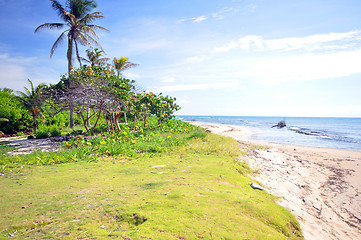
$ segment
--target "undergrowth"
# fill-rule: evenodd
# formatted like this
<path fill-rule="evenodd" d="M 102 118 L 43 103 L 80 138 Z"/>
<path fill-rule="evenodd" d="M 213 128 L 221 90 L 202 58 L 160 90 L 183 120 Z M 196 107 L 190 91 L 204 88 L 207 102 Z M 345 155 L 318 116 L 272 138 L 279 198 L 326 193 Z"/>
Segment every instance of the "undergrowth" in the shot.
<path fill-rule="evenodd" d="M 44 165 L 83 161 L 89 162 L 96 161 L 103 156 L 108 157 L 113 157 L 119 155 L 136 158 L 142 156 L 165 152 L 175 146 L 185 145 L 189 141 L 194 138 L 202 138 L 206 137 L 206 133 L 200 128 L 181 121 L 172 119 L 165 124 L 162 129 L 156 127 L 156 121 L 151 122 L 145 127 L 134 130 L 126 126 L 120 131 L 116 132 L 105 132 L 89 138 L 82 135 L 79 135 L 71 140 L 62 143 L 58 152 L 46 152 L 38 151 L 25 155 L 11 155 L 6 153 L 14 149 L 7 146 L 0 146 L 0 167 L 17 172 L 25 165 Z"/>

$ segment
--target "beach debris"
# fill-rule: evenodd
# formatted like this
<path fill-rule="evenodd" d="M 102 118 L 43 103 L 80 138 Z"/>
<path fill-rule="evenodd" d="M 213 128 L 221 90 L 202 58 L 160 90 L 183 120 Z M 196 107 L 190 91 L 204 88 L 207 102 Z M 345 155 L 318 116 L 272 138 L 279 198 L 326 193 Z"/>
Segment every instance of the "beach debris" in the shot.
<path fill-rule="evenodd" d="M 271 127 L 274 128 L 275 127 L 282 128 L 286 127 L 286 123 L 285 120 L 281 120 L 283 121 L 279 121 L 278 124 L 277 124 Z"/>
<path fill-rule="evenodd" d="M 152 168 L 166 167 L 166 165 L 155 165 L 157 166 L 152 166 Z"/>
<path fill-rule="evenodd" d="M 9 233 L 9 235 L 10 237 L 14 237 L 15 235 L 18 231 L 17 230 L 13 233 Z"/>
<path fill-rule="evenodd" d="M 265 189 L 263 187 L 256 183 L 252 182 L 250 186 L 254 189 L 257 189 L 262 191 Z"/>

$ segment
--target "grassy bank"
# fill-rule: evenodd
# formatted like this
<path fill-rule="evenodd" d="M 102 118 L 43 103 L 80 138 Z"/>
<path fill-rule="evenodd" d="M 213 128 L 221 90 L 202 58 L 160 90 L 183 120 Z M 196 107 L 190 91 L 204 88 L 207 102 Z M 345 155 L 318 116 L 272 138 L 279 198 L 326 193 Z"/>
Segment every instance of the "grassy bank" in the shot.
<path fill-rule="evenodd" d="M 125 239 L 301 239 L 300 227 L 294 217 L 286 210 L 275 203 L 275 198 L 263 191 L 255 190 L 249 186 L 252 181 L 246 174 L 250 171 L 243 162 L 238 161 L 238 156 L 244 155 L 246 150 L 242 151 L 238 143 L 232 139 L 204 132 L 198 129 L 184 132 L 180 131 L 174 135 L 164 132 L 156 136 L 159 142 L 152 148 L 141 142 L 141 137 L 148 141 L 146 133 L 139 133 L 138 137 L 127 142 L 134 147 L 134 151 L 124 147 L 125 154 L 113 154 L 109 151 L 94 150 L 92 160 L 84 157 L 85 161 L 78 160 L 56 164 L 49 162 L 39 166 L 20 163 L 22 171 L 9 171 L 18 168 L 14 165 L 0 177 L 0 239 L 22 239 L 26 237 L 33 239 L 50 239 L 57 238 L 80 239 L 116 238 Z M 95 143 L 85 144 L 88 149 L 95 148 Z M 96 146 L 104 146 L 108 143 L 100 144 Z"/>

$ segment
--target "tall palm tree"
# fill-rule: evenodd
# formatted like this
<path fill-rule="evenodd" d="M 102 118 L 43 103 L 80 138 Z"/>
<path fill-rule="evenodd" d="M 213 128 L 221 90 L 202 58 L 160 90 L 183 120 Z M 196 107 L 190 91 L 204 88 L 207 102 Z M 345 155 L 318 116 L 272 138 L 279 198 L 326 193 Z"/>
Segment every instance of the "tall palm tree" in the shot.
<path fill-rule="evenodd" d="M 81 61 L 79 53 L 78 44 L 92 48 L 91 42 L 97 45 L 103 50 L 101 46 L 97 41 L 98 37 L 94 31 L 98 29 L 109 31 L 108 30 L 100 26 L 92 24 L 93 21 L 100 18 L 104 18 L 101 12 L 90 12 L 97 7 L 95 0 L 66 0 L 66 9 L 56 0 L 50 0 L 52 4 L 52 8 L 57 12 L 59 17 L 65 22 L 63 23 L 44 23 L 36 28 L 35 32 L 45 29 L 60 29 L 66 26 L 69 28 L 62 32 L 51 48 L 50 56 L 51 58 L 55 50 L 62 42 L 66 37 L 68 42 L 67 56 L 68 64 L 68 75 L 73 67 L 72 60 L 74 52 L 73 48 L 75 47 L 75 52 L 80 65 L 81 65 Z M 70 101 L 70 127 L 74 127 L 73 108 L 72 101 Z"/>
<path fill-rule="evenodd" d="M 104 51 L 97 49 L 99 48 L 94 48 L 93 50 L 91 49 L 87 49 L 86 52 L 87 58 L 82 58 L 81 56 L 81 60 L 85 61 L 86 62 L 91 64 L 91 66 L 104 64 L 110 59 L 108 58 L 102 58 Z"/>
<path fill-rule="evenodd" d="M 52 8 L 57 12 L 59 16 L 65 23 L 44 23 L 36 28 L 35 32 L 45 29 L 60 29 L 66 26 L 69 28 L 62 32 L 51 48 L 50 56 L 51 58 L 57 47 L 59 47 L 63 40 L 67 37 L 68 45 L 67 53 L 68 67 L 68 73 L 70 73 L 73 65 L 72 59 L 74 52 L 74 46 L 75 48 L 75 52 L 80 65 L 81 65 L 81 61 L 79 53 L 78 44 L 92 48 L 92 42 L 98 46 L 103 50 L 101 46 L 97 41 L 98 37 L 94 31 L 98 29 L 109 31 L 108 30 L 100 26 L 92 24 L 93 21 L 104 17 L 101 12 L 90 12 L 97 7 L 95 0 L 66 0 L 66 9 L 56 0 L 50 0 L 52 4 Z"/>
<path fill-rule="evenodd" d="M 118 77 L 121 76 L 122 72 L 123 71 L 132 67 L 138 66 L 138 64 L 132 63 L 128 61 L 129 59 L 125 57 L 118 58 L 120 59 L 114 58 L 113 61 L 114 67 L 117 72 Z"/>
<path fill-rule="evenodd" d="M 42 92 L 46 86 L 46 84 L 42 83 L 38 85 L 35 87 L 30 79 L 27 80 L 30 84 L 30 89 L 24 86 L 25 92 L 18 91 L 17 93 L 19 94 L 19 98 L 23 103 L 24 105 L 29 111 L 32 115 L 33 119 L 33 125 L 34 131 L 36 134 L 37 130 L 37 122 L 36 118 L 42 115 L 41 110 L 41 108 L 43 104 L 43 102 L 41 98 L 42 96 Z"/>

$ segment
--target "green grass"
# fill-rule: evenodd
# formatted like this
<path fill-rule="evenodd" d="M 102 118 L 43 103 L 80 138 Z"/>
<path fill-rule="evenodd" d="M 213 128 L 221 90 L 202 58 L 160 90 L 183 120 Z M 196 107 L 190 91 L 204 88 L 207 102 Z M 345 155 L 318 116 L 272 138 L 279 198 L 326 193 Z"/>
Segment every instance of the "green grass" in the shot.
<path fill-rule="evenodd" d="M 243 163 L 237 160 L 239 155 L 244 155 L 247 147 L 242 152 L 238 143 L 232 139 L 210 134 L 195 133 L 186 135 L 180 141 L 185 144 L 175 144 L 158 153 L 140 154 L 135 157 L 120 155 L 116 156 L 106 155 L 94 162 L 81 161 L 41 166 L 30 166 L 24 165 L 19 173 L 8 171 L 4 176 L 0 176 L 0 239 L 14 239 L 60 239 L 103 239 L 107 238 L 132 239 L 302 239 L 299 225 L 294 216 L 286 210 L 274 202 L 275 198 L 263 191 L 255 190 L 250 187 L 251 180 L 247 175 L 251 170 Z"/>

